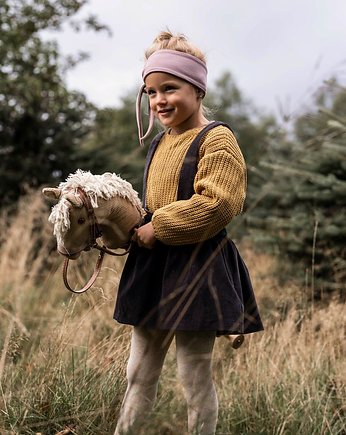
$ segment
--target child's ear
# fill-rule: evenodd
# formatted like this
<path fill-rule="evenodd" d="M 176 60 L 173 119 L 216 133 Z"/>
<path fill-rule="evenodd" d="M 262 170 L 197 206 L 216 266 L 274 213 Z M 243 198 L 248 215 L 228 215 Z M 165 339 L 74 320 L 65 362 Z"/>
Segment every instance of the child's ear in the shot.
<path fill-rule="evenodd" d="M 204 93 L 203 91 L 197 88 L 196 87 L 196 91 L 198 99 L 203 99 L 205 94 Z"/>

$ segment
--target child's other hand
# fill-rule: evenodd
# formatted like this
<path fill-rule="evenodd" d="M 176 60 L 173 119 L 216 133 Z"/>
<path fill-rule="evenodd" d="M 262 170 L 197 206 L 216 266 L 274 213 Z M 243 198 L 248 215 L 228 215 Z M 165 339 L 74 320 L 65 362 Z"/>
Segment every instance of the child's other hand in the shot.
<path fill-rule="evenodd" d="M 153 248 L 154 245 L 156 241 L 156 236 L 155 238 L 153 226 L 151 222 L 150 222 L 134 230 L 135 231 L 132 240 L 138 243 L 139 246 L 142 247 L 149 249 Z"/>

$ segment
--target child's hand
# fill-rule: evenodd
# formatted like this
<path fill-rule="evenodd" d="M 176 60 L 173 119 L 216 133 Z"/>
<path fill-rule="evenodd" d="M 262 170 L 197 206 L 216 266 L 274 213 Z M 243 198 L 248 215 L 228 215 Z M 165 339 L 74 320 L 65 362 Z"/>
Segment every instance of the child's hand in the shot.
<path fill-rule="evenodd" d="M 137 229 L 135 229 L 134 234 L 132 238 L 133 241 L 137 242 L 140 247 L 143 247 L 149 249 L 153 248 L 154 245 L 156 241 L 156 236 L 155 238 L 153 226 L 151 222 L 148 223 L 142 226 Z"/>

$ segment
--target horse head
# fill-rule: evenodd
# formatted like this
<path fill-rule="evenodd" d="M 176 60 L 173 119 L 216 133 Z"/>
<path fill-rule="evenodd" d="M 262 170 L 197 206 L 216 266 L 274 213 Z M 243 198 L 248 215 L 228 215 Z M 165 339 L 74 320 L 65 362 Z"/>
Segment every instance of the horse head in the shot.
<path fill-rule="evenodd" d="M 56 188 L 44 188 L 42 192 L 47 197 L 58 202 L 52 209 L 49 219 L 54 225 L 54 234 L 57 240 L 57 251 L 70 259 L 77 259 L 83 250 L 89 250 L 95 243 L 96 239 L 100 237 L 105 248 L 112 249 L 122 248 L 126 249 L 129 245 L 133 230 L 142 221 L 143 211 L 137 193 L 127 181 L 123 180 L 117 175 L 108 173 L 98 176 L 78 170 L 75 174 L 70 175 L 66 182 L 62 183 Z"/>

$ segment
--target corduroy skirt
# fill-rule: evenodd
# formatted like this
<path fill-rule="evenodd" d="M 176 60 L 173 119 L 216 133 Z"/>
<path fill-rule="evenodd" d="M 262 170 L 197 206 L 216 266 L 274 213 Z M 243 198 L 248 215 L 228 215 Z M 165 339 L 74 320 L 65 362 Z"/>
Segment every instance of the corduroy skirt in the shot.
<path fill-rule="evenodd" d="M 217 335 L 242 334 L 257 332 L 263 329 L 248 270 L 235 245 L 227 236 L 226 230 L 223 230 L 215 236 L 201 243 L 175 246 L 167 245 L 157 241 L 152 249 L 141 248 L 134 242 L 131 248 L 119 284 L 114 316 L 117 321 L 121 323 L 164 330 L 207 331 L 216 331 Z M 145 221 L 151 220 L 149 215 Z"/>

